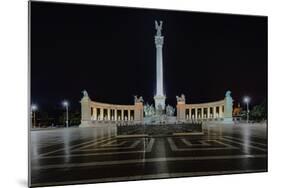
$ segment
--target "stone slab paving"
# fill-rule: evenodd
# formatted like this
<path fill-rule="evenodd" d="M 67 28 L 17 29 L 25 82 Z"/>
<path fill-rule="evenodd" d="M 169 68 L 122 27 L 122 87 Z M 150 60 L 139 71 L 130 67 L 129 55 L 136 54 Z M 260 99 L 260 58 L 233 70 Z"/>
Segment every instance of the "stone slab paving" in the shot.
<path fill-rule="evenodd" d="M 100 182 L 163 178 L 197 176 L 203 175 L 226 174 L 256 172 L 267 172 L 267 138 L 266 128 L 262 134 L 256 134 L 254 127 L 246 130 L 238 126 L 232 128 L 220 129 L 214 128 L 206 132 L 205 135 L 190 136 L 186 136 L 123 138 L 119 138 L 109 133 L 102 136 L 93 136 L 92 129 L 82 129 L 42 131 L 33 131 L 31 135 L 31 186 L 38 186 Z"/>

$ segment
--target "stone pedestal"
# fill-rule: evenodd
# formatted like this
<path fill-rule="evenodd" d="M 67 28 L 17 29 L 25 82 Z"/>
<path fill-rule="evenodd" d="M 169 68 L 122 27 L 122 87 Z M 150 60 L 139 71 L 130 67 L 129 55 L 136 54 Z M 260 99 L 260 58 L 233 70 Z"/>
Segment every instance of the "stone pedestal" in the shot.
<path fill-rule="evenodd" d="M 81 104 L 81 125 L 80 123 L 79 127 L 87 127 L 91 125 L 91 100 L 88 96 L 84 96 L 81 100 L 80 102 Z"/>
<path fill-rule="evenodd" d="M 233 119 L 232 112 L 233 114 L 233 100 L 231 96 L 231 91 L 227 91 L 225 95 L 224 104 L 225 102 L 224 107 L 224 114 L 223 123 L 228 124 L 234 124 Z"/>
<path fill-rule="evenodd" d="M 155 105 L 155 109 L 158 110 L 164 110 L 166 106 L 165 105 L 165 101 L 166 97 L 164 96 L 156 96 L 154 97 Z"/>
<path fill-rule="evenodd" d="M 185 121 L 185 101 L 178 101 L 177 104 L 177 121 Z"/>
<path fill-rule="evenodd" d="M 143 121 L 143 103 L 141 102 L 135 102 L 135 107 L 134 116 L 133 120 L 134 118 L 134 122 L 138 123 L 142 123 Z"/>

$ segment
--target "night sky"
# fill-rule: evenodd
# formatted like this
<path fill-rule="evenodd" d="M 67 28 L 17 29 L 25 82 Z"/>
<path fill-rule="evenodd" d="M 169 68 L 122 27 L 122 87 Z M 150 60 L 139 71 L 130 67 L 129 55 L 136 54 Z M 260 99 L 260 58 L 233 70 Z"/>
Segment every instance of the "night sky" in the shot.
<path fill-rule="evenodd" d="M 185 94 L 187 103 L 207 102 L 223 99 L 226 91 L 231 89 L 235 104 L 242 101 L 243 95 L 248 95 L 252 98 L 251 105 L 259 104 L 267 98 L 267 17 L 255 16 L 216 14 L 182 11 L 175 11 L 129 8 L 38 2 L 31 2 L 31 101 L 46 109 L 61 105 L 62 99 L 69 99 L 72 109 L 80 109 L 79 101 L 82 96 L 81 90 L 86 89 L 92 100 L 103 102 L 119 104 L 133 104 L 135 95 L 143 96 L 145 102 L 152 103 L 156 88 L 156 50 L 154 42 L 155 29 L 154 20 L 163 20 L 163 28 L 162 33 L 164 37 L 163 55 L 164 73 L 164 87 L 167 98 L 166 104 L 176 105 L 176 95 Z"/>

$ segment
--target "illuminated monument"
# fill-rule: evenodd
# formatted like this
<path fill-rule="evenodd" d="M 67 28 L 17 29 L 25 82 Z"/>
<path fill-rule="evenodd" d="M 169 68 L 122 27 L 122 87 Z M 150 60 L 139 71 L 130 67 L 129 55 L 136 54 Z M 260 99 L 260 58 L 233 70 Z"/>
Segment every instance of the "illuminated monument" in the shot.
<path fill-rule="evenodd" d="M 154 96 L 155 106 L 156 112 L 162 112 L 165 108 L 165 101 L 166 97 L 164 96 L 163 85 L 163 62 L 162 49 L 164 41 L 164 37 L 161 33 L 162 27 L 163 22 L 161 20 L 159 26 L 156 20 L 155 22 L 155 27 L 157 31 L 155 38 L 156 54 L 156 95 Z"/>
<path fill-rule="evenodd" d="M 181 93 L 181 96 L 176 96 L 177 103 L 176 110 L 171 106 L 165 104 L 166 97 L 164 92 L 163 81 L 163 61 L 162 50 L 164 42 L 164 37 L 161 32 L 162 30 L 163 22 L 155 22 L 156 35 L 154 36 L 156 49 L 156 93 L 154 97 L 154 105 L 144 104 L 144 101 L 142 97 L 135 96 L 134 104 L 129 105 L 117 104 L 103 103 L 91 100 L 86 90 L 83 91 L 83 97 L 81 100 L 81 122 L 80 127 L 99 126 L 122 124 L 155 124 L 183 123 L 192 121 L 203 122 L 220 122 L 226 124 L 233 124 L 233 119 L 232 115 L 233 111 L 233 100 L 231 96 L 231 92 L 227 91 L 224 98 L 222 100 L 196 104 L 187 104 L 185 95 Z"/>

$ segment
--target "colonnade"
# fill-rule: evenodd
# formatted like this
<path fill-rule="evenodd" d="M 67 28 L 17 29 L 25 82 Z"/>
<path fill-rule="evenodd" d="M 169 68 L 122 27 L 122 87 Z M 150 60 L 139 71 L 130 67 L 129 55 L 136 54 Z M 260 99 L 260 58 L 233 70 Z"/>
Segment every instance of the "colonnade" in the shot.
<path fill-rule="evenodd" d="M 219 119 L 223 118 L 224 109 L 224 105 L 219 103 L 212 106 L 207 106 L 203 104 L 199 105 L 197 103 L 198 107 L 197 107 L 193 105 L 187 104 L 185 108 L 185 115 L 184 115 L 186 120 L 191 120 L 196 119 L 194 120 L 203 119 Z"/>
<path fill-rule="evenodd" d="M 80 127 L 95 126 L 97 122 L 108 121 L 116 122 L 121 121 L 132 121 L 137 124 L 141 124 L 145 121 L 143 120 L 144 112 L 143 101 L 142 97 L 139 98 L 135 97 L 135 103 L 132 105 L 122 105 L 103 103 L 97 102 L 91 100 L 86 92 L 84 92 L 84 96 L 81 100 L 81 122 Z M 231 124 L 233 123 L 232 110 L 233 112 L 233 100 L 231 96 L 231 92 L 227 91 L 223 100 L 212 102 L 196 104 L 185 104 L 185 95 L 177 96 L 177 114 L 176 121 L 181 122 L 197 120 L 223 120 L 224 123 Z"/>
<path fill-rule="evenodd" d="M 91 126 L 102 125 L 99 123 L 106 122 L 113 122 L 111 123 L 122 122 L 133 121 L 133 123 L 141 123 L 143 120 L 143 101 L 141 97 L 139 98 L 135 97 L 135 103 L 132 105 L 125 105 L 111 104 L 92 101 L 88 95 L 87 92 L 84 92 L 84 95 L 80 102 L 81 102 L 81 122 L 80 127 L 87 127 Z"/>
<path fill-rule="evenodd" d="M 177 120 L 183 122 L 189 120 L 223 120 L 224 123 L 231 124 L 233 123 L 233 119 L 232 115 L 233 109 L 233 100 L 231 96 L 231 91 L 226 91 L 225 96 L 226 97 L 222 100 L 212 102 L 196 104 L 186 104 L 185 97 L 182 93 L 181 97 L 177 97 Z"/>
<path fill-rule="evenodd" d="M 92 108 L 91 106 L 91 120 L 104 121 L 104 120 L 111 121 L 133 121 L 134 119 L 134 106 L 126 107 L 127 106 L 120 108 L 115 108 L 114 105 L 110 107 L 102 106 L 95 106 L 94 104 Z"/>

